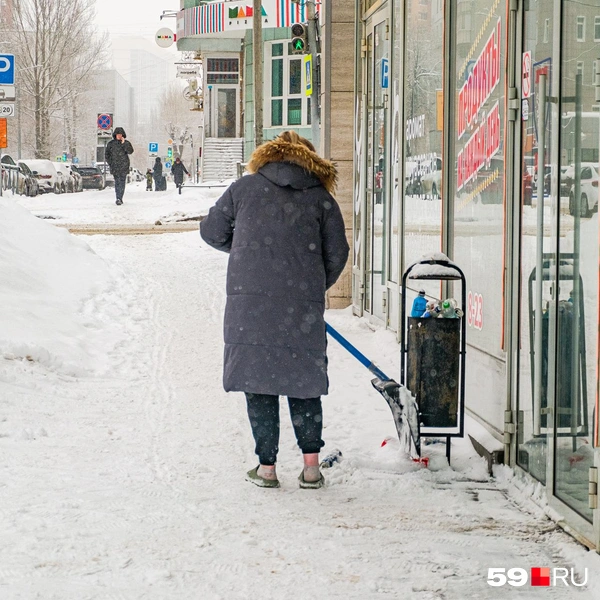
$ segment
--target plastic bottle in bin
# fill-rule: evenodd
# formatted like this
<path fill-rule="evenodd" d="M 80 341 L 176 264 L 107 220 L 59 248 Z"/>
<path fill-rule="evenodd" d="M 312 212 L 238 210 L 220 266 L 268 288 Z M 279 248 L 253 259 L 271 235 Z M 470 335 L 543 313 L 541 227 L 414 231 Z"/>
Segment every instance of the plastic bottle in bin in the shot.
<path fill-rule="evenodd" d="M 457 307 L 457 303 L 455 299 L 450 298 L 443 301 L 441 309 L 441 316 L 444 318 L 461 318 L 463 315 L 463 311 Z"/>

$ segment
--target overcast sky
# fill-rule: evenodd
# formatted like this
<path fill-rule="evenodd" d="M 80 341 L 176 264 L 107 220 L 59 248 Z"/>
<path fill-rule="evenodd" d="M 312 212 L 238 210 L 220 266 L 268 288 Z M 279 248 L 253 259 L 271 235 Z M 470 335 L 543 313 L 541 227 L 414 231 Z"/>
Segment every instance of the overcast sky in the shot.
<path fill-rule="evenodd" d="M 176 18 L 164 18 L 161 22 L 159 18 L 164 10 L 179 10 L 180 0 L 97 0 L 96 17 L 96 22 L 101 31 L 107 31 L 112 37 L 135 36 L 153 37 L 159 28 L 167 26 L 175 32 L 176 26 Z"/>

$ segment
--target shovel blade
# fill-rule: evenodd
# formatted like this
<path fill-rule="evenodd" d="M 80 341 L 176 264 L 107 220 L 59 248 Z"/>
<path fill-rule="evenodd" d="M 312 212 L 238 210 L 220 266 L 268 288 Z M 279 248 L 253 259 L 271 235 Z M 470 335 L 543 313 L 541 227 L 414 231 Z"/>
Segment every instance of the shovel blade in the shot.
<path fill-rule="evenodd" d="M 410 451 L 414 446 L 417 456 L 421 457 L 420 433 L 418 407 L 414 398 L 410 392 L 405 388 L 392 379 L 384 380 L 375 377 L 371 382 L 373 386 L 384 398 L 390 407 L 394 420 L 400 442 Z"/>

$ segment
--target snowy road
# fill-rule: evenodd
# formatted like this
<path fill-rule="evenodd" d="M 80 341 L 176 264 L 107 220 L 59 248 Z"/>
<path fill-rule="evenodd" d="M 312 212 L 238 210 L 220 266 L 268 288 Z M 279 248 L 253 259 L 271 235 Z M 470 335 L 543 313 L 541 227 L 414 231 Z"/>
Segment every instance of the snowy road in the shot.
<path fill-rule="evenodd" d="M 279 469 L 282 489 L 264 490 L 244 482 L 243 474 L 256 463 L 242 394 L 225 394 L 221 388 L 222 328 L 226 255 L 208 249 L 193 232 L 152 236 L 86 236 L 79 238 L 121 273 L 130 295 L 122 301 L 128 310 L 117 317 L 130 337 L 110 352 L 110 368 L 101 375 L 73 376 L 24 359 L 0 361 L 0 594 L 1 600 L 168 600 L 351 599 L 400 598 L 412 599 L 595 598 L 598 589 L 489 587 L 486 580 L 488 567 L 576 567 L 579 574 L 589 565 L 591 585 L 598 585 L 599 562 L 536 512 L 523 496 L 518 500 L 532 512 L 521 511 L 506 490 L 515 491 L 509 478 L 491 481 L 483 463 L 465 440 L 454 444 L 452 470 L 444 465 L 442 446 L 427 446 L 432 468 L 422 470 L 403 458 L 392 441 L 382 447 L 381 441 L 396 432 L 386 404 L 371 388 L 368 374 L 339 346 L 330 343 L 330 394 L 324 401 L 326 451 L 340 447 L 345 461 L 325 473 L 329 486 L 319 491 L 299 490 L 296 482 L 301 464 L 285 408 L 282 412 L 282 438 Z M 372 330 L 347 311 L 330 311 L 327 319 L 385 368 L 394 373 L 397 357 L 392 332 Z"/>

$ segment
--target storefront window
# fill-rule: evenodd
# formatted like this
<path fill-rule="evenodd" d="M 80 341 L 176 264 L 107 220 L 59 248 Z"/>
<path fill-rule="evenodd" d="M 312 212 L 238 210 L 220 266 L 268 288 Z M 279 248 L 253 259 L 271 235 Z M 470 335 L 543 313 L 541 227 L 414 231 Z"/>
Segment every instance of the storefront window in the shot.
<path fill-rule="evenodd" d="M 598 314 L 598 230 L 598 219 L 600 138 L 599 113 L 593 111 L 599 104 L 600 80 L 596 85 L 586 74 L 591 71 L 598 56 L 598 44 L 578 28 L 575 37 L 571 27 L 563 25 L 562 38 L 562 63 L 560 88 L 561 114 L 559 261 L 557 296 L 557 376 L 555 420 L 554 494 L 588 520 L 592 521 L 592 511 L 588 505 L 588 470 L 593 464 L 593 425 L 596 381 Z M 600 11 L 600 0 L 590 0 L 585 4 L 571 0 L 562 2 L 564 24 L 571 22 L 577 16 L 577 24 L 594 23 Z"/>
<path fill-rule="evenodd" d="M 272 127 L 281 126 L 303 126 L 310 125 L 309 112 L 309 102 L 303 91 L 303 77 L 302 60 L 290 53 L 290 44 L 281 42 L 270 43 L 271 60 L 265 64 L 265 81 L 270 82 L 266 87 L 266 91 L 270 94 L 271 100 L 267 105 L 268 113 L 265 117 L 265 123 Z"/>
<path fill-rule="evenodd" d="M 467 370 L 468 386 L 478 390 L 476 409 L 477 415 L 489 424 L 502 423 L 505 404 L 505 374 L 503 342 L 504 244 L 504 129 L 505 117 L 506 3 L 481 0 L 457 0 L 452 6 L 456 28 L 452 36 L 452 58 L 454 66 L 450 114 L 455 115 L 452 131 L 450 156 L 443 162 L 447 166 L 451 197 L 448 202 L 454 219 L 453 258 L 465 273 L 468 293 L 466 301 L 470 362 Z M 434 196 L 432 189 L 436 171 L 435 163 L 430 161 L 432 173 L 427 175 L 428 183 L 423 192 Z"/>
<path fill-rule="evenodd" d="M 404 221 L 405 225 L 404 246 L 404 264 L 405 268 L 426 254 L 440 251 L 441 244 L 442 201 L 442 150 L 443 98 L 442 91 L 443 69 L 443 3 L 433 2 L 419 3 L 405 1 L 405 13 L 404 96 L 404 121 L 398 137 L 404 142 Z M 428 296 L 440 297 L 439 282 L 419 282 L 419 287 L 424 287 Z"/>

